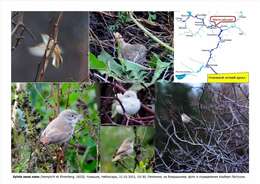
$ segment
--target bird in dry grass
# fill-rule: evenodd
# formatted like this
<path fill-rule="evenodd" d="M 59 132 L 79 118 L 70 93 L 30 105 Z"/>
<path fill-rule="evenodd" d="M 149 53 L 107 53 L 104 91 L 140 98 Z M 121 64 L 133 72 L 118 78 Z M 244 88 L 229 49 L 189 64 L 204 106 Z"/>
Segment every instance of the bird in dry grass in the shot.
<path fill-rule="evenodd" d="M 139 64 L 143 64 L 146 63 L 147 48 L 144 45 L 140 44 L 130 44 L 125 42 L 124 39 L 120 33 L 117 32 L 113 34 L 118 45 L 118 54 L 119 58 L 123 58 L 123 59 L 131 61 Z"/>

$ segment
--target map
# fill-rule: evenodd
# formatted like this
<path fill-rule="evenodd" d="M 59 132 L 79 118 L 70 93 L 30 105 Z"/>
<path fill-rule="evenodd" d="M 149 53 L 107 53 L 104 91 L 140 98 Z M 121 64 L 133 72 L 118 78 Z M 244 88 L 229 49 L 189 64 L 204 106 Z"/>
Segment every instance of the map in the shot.
<path fill-rule="evenodd" d="M 175 58 L 174 62 L 175 82 L 207 82 L 207 75 L 212 74 L 242 72 L 246 70 L 247 63 L 246 58 L 243 54 L 243 50 L 245 49 L 246 37 L 246 28 L 247 18 L 242 11 L 240 11 L 233 13 L 207 12 L 209 13 L 197 13 L 190 11 L 183 12 L 177 11 L 175 13 Z"/>

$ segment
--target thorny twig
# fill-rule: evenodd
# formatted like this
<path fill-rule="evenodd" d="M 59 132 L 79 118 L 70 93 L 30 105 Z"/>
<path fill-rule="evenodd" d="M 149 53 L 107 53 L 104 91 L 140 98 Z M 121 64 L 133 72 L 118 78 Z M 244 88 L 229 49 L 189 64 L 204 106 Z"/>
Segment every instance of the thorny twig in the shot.
<path fill-rule="evenodd" d="M 56 20 L 54 24 L 53 25 L 51 32 L 49 34 L 49 39 L 44 53 L 43 60 L 39 63 L 36 75 L 35 81 L 42 81 L 44 80 L 44 76 L 50 59 L 54 51 L 55 46 L 57 45 L 59 26 L 63 14 L 61 11 L 58 15 Z"/>
<path fill-rule="evenodd" d="M 169 113 L 169 120 L 162 120 L 158 117 L 156 123 L 157 128 L 156 149 L 156 163 L 154 171 L 157 172 L 208 172 L 248 172 L 249 168 L 249 155 L 248 116 L 248 99 L 243 94 L 239 88 L 239 85 L 234 84 L 232 89 L 229 85 L 223 85 L 217 89 L 209 85 L 203 88 L 203 94 L 198 100 L 198 104 L 193 107 L 199 111 L 198 116 L 193 123 L 183 124 L 185 123 L 179 121 L 179 118 L 173 118 L 178 114 L 170 115 Z M 212 96 L 209 101 L 209 96 Z"/>
<path fill-rule="evenodd" d="M 25 31 L 30 35 L 33 40 L 35 40 L 35 37 L 31 30 L 24 24 L 24 13 L 22 12 L 15 12 L 17 13 L 13 13 L 13 14 L 11 22 L 13 27 L 12 30 L 11 35 L 12 39 L 15 39 L 14 43 L 12 43 L 12 51 L 14 51 L 24 38 L 24 36 L 23 36 Z"/>
<path fill-rule="evenodd" d="M 124 113 L 124 118 L 125 116 L 126 122 L 127 123 L 122 123 L 121 121 L 121 124 L 126 124 L 126 125 L 130 124 L 130 125 L 134 124 L 143 125 L 150 125 L 152 121 L 153 123 L 154 117 L 154 111 L 147 106 L 143 104 L 141 104 L 141 106 L 144 110 L 150 114 L 149 116 L 142 117 L 138 117 L 128 116 L 128 115 Z M 123 93 L 127 90 L 124 87 L 117 83 L 110 83 L 110 82 L 107 84 L 114 86 L 112 87 L 116 89 Z M 123 110 L 123 112 L 125 112 L 125 110 L 120 100 L 116 97 L 108 97 L 100 96 L 101 100 L 104 101 L 104 99 L 112 101 L 115 100 L 117 100 L 121 106 Z M 107 111 L 103 109 L 102 111 L 104 116 L 108 117 Z M 105 118 L 110 120 L 109 124 L 114 124 L 114 121 L 111 119 L 113 118 Z M 107 106 L 108 105 L 104 105 L 103 107 Z"/>

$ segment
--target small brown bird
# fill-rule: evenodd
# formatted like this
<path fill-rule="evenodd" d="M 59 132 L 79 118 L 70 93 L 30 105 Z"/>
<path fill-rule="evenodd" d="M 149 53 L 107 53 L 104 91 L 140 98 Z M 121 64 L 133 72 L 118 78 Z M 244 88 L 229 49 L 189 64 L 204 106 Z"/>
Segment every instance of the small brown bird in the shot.
<path fill-rule="evenodd" d="M 113 34 L 116 40 L 117 44 L 118 42 L 119 53 L 118 51 L 119 58 L 121 58 L 140 64 L 144 64 L 146 61 L 147 50 L 145 46 L 141 44 L 130 44 L 125 42 L 121 34 L 117 32 Z"/>
<path fill-rule="evenodd" d="M 79 114 L 73 110 L 69 109 L 65 109 L 67 110 L 62 111 L 55 119 L 51 121 L 42 133 L 40 139 L 40 143 L 41 141 L 44 145 L 51 144 L 60 144 L 69 141 L 73 134 L 76 123 L 82 119 L 82 115 Z"/>
<path fill-rule="evenodd" d="M 48 50 L 46 56 L 48 56 L 50 51 L 50 49 L 54 46 L 54 49 L 52 55 L 51 54 L 52 61 L 52 65 L 57 68 L 59 68 L 60 65 L 63 61 L 63 59 L 61 55 L 62 54 L 62 50 L 56 42 L 56 45 L 54 42 L 54 41 L 52 38 L 50 41 Z M 43 42 L 35 46 L 29 48 L 29 51 L 32 55 L 40 57 L 43 57 L 49 41 L 49 35 L 45 34 L 41 34 L 41 35 Z M 46 67 L 45 68 L 46 70 Z"/>
<path fill-rule="evenodd" d="M 120 160 L 130 155 L 134 152 L 134 141 L 133 141 L 128 138 L 126 138 L 122 143 L 118 149 L 115 155 L 112 160 L 112 162 L 115 162 Z"/>

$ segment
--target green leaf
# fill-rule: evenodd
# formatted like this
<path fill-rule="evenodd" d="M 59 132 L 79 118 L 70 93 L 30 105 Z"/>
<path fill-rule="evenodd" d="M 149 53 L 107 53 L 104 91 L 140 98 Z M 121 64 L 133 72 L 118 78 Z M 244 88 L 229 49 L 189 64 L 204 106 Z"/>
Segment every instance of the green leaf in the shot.
<path fill-rule="evenodd" d="M 162 62 L 159 57 L 158 55 L 153 53 L 153 55 L 151 59 L 150 63 L 152 63 L 155 69 L 152 79 L 150 82 L 142 83 L 143 82 L 138 83 L 134 83 L 130 88 L 132 90 L 138 91 L 144 88 L 145 85 L 147 88 L 152 85 L 159 79 L 162 74 L 171 64 L 170 62 Z"/>
<path fill-rule="evenodd" d="M 165 62 L 161 61 L 158 55 L 154 53 L 153 55 L 153 59 L 157 60 L 156 61 L 156 66 L 155 70 L 151 83 L 155 83 L 157 80 L 165 70 L 169 67 L 171 63 L 169 62 Z"/>
<path fill-rule="evenodd" d="M 171 63 L 169 62 L 165 62 L 161 61 L 158 55 L 154 53 L 149 64 L 154 70 L 154 74 L 149 82 L 146 81 L 151 73 L 151 69 L 149 68 L 134 62 L 127 60 L 121 59 L 120 62 L 121 64 L 117 63 L 114 59 L 110 54 L 103 50 L 98 57 L 97 59 L 96 56 L 91 53 L 89 54 L 90 60 L 92 64 L 90 69 L 97 69 L 101 74 L 105 74 L 117 80 L 119 80 L 125 82 L 131 82 L 140 83 L 137 87 L 139 88 L 143 88 L 141 84 L 145 83 L 149 86 L 153 84 L 158 80 L 165 70 L 169 67 Z"/>
<path fill-rule="evenodd" d="M 112 56 L 105 51 L 102 51 L 98 57 L 98 59 L 102 61 L 108 65 L 106 73 L 111 76 L 117 76 L 117 77 L 122 75 L 122 66 L 116 62 Z"/>
<path fill-rule="evenodd" d="M 91 53 L 89 53 L 90 69 L 101 70 L 107 70 L 107 66 L 106 63 L 101 60 L 97 59 L 95 55 Z"/>
<path fill-rule="evenodd" d="M 156 13 L 148 12 L 148 20 L 152 22 L 156 20 L 157 16 L 156 17 Z"/>
<path fill-rule="evenodd" d="M 147 71 L 145 71 L 150 69 L 134 62 L 127 60 L 121 60 L 122 65 L 123 63 L 125 74 L 126 72 L 127 79 L 129 79 L 133 81 L 134 79 L 135 83 L 137 81 L 144 82 L 145 77 L 147 76 Z"/>

